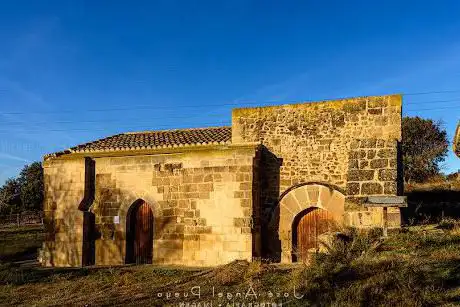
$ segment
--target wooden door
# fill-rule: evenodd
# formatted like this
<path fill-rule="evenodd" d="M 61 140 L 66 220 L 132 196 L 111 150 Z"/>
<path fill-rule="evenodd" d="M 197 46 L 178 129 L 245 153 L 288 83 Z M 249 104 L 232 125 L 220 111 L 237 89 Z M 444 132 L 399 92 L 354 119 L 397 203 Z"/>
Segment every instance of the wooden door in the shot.
<path fill-rule="evenodd" d="M 133 213 L 134 220 L 133 231 L 134 229 L 133 238 L 133 257 L 134 262 L 139 264 L 152 263 L 153 236 L 153 214 L 148 204 L 144 202 L 142 202 Z"/>
<path fill-rule="evenodd" d="M 333 230 L 335 223 L 331 214 L 326 210 L 315 208 L 302 216 L 298 222 L 296 229 L 294 230 L 296 235 L 295 250 L 295 254 L 297 254 L 297 260 L 302 261 L 307 260 L 310 252 L 318 250 L 319 246 L 319 242 L 318 237 L 322 234 Z"/>

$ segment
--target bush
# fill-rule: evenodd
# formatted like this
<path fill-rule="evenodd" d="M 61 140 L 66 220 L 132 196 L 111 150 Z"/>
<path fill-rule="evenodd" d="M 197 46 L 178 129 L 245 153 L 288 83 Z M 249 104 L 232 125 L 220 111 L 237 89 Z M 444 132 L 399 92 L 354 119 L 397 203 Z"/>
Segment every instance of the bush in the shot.
<path fill-rule="evenodd" d="M 382 230 L 379 228 L 373 228 L 369 230 L 359 230 L 355 228 L 348 228 L 336 235 L 334 240 L 328 245 L 324 243 L 323 244 L 326 248 L 328 254 L 322 255 L 330 261 L 337 263 L 348 264 L 352 262 L 353 260 L 370 253 L 376 249 L 382 242 L 381 238 L 382 234 Z"/>
<path fill-rule="evenodd" d="M 437 263 L 436 268 L 445 266 L 441 274 L 430 266 L 430 259 L 416 258 L 407 260 L 408 249 L 414 250 L 410 253 L 421 250 L 431 255 L 431 247 L 441 248 L 439 244 L 445 244 L 444 248 L 452 249 L 451 242 L 444 237 L 437 235 L 427 236 L 422 232 L 400 234 L 396 233 L 395 237 L 391 237 L 383 243 L 381 239 L 381 229 L 374 229 L 366 231 L 354 229 L 347 229 L 342 236 L 337 237 L 329 247 L 329 253 L 321 253 L 314 256 L 310 266 L 300 268 L 302 273 L 296 272 L 293 276 L 297 279 L 302 278 L 303 286 L 302 291 L 305 295 L 304 305 L 315 306 L 386 306 L 390 305 L 405 306 L 431 306 L 438 305 L 446 299 L 443 287 L 446 280 L 456 285 L 458 276 L 457 262 Z M 386 252 L 380 253 L 380 246 L 386 247 L 387 244 L 393 245 L 393 249 L 404 251 L 401 255 L 392 250 L 390 258 L 383 256 Z M 446 221 L 445 225 L 452 225 L 453 221 Z M 432 239 L 439 240 L 438 246 Z M 451 236 L 454 241 L 459 238 Z"/>
<path fill-rule="evenodd" d="M 431 120 L 418 117 L 404 117 L 402 121 L 402 148 L 404 171 L 404 180 L 406 183 L 417 182 L 423 182 L 430 178 L 438 175 L 440 171 L 440 165 L 446 158 L 448 151 L 448 144 L 447 133 L 441 122 L 434 122 Z"/>

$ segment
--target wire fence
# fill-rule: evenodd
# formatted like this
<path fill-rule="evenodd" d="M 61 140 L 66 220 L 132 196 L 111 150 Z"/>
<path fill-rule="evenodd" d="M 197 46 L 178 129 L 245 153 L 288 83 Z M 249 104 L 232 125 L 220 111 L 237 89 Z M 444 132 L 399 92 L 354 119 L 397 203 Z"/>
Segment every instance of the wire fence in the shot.
<path fill-rule="evenodd" d="M 0 215 L 0 228 L 19 227 L 31 225 L 43 225 L 43 212 L 39 211 L 38 212 L 34 211 L 26 212 L 5 215 Z"/>

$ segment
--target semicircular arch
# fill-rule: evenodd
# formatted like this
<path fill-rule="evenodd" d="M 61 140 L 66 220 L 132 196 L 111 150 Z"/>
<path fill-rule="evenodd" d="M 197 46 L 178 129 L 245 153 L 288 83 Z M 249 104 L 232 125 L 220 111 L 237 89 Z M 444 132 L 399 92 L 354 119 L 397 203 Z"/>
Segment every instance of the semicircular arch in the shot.
<path fill-rule="evenodd" d="M 287 193 L 283 194 L 279 202 L 279 217 L 278 234 L 281 242 L 282 262 L 291 262 L 292 244 L 292 234 L 291 234 L 293 222 L 300 213 L 305 211 L 310 208 L 319 208 L 328 211 L 332 216 L 334 220 L 340 224 L 343 222 L 343 218 L 345 201 L 345 196 L 342 192 L 327 185 L 315 183 L 304 183 L 289 189 Z"/>

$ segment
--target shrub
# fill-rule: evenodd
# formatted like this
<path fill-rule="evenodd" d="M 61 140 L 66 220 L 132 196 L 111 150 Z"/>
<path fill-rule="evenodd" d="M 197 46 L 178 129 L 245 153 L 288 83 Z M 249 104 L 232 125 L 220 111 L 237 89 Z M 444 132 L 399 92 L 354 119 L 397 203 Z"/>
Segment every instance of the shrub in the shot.
<path fill-rule="evenodd" d="M 375 250 L 382 242 L 381 237 L 383 231 L 379 228 L 373 228 L 369 230 L 359 230 L 355 228 L 346 228 L 343 232 L 336 234 L 335 238 L 330 244 L 322 243 L 326 248 L 327 254 L 323 256 L 335 263 L 349 264 L 354 260 Z"/>

